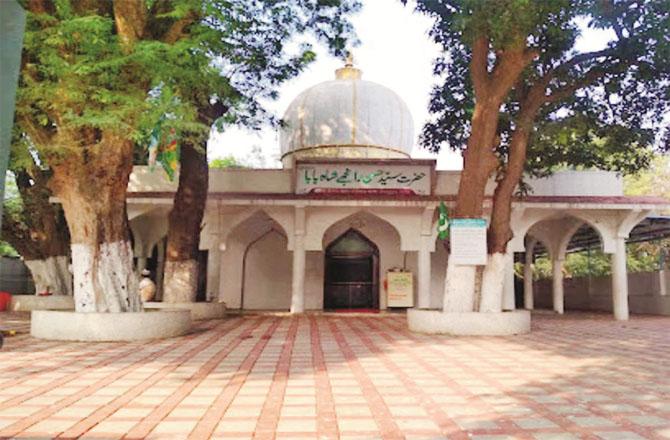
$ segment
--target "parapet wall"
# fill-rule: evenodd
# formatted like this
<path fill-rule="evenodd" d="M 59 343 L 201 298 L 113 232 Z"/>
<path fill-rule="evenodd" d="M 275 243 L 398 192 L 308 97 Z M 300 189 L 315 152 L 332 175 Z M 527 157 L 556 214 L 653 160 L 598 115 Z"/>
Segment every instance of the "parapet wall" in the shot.
<path fill-rule="evenodd" d="M 560 171 L 549 177 L 540 179 L 528 179 L 528 183 L 532 190 L 532 195 L 543 196 L 623 196 L 623 179 L 614 172 L 594 170 L 592 171 Z M 264 193 L 287 194 L 292 192 L 294 175 L 294 171 L 290 169 L 210 169 L 209 192 L 242 193 Z M 169 181 L 161 168 L 157 167 L 151 172 L 147 166 L 135 166 L 128 187 L 128 192 L 173 192 L 177 189 L 178 176 L 173 182 Z M 435 175 L 434 190 L 436 195 L 455 195 L 458 190 L 460 171 L 437 171 Z M 486 195 L 492 195 L 495 187 L 493 178 L 486 187 Z"/>

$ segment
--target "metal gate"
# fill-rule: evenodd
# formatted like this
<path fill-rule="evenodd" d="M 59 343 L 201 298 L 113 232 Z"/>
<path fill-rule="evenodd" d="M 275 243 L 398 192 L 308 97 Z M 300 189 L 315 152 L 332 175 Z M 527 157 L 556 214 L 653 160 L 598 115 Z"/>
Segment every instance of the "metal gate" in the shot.
<path fill-rule="evenodd" d="M 325 251 L 324 309 L 342 309 L 379 308 L 378 286 L 378 267 L 379 255 L 377 247 L 363 235 L 356 230 L 350 229 L 332 243 Z"/>

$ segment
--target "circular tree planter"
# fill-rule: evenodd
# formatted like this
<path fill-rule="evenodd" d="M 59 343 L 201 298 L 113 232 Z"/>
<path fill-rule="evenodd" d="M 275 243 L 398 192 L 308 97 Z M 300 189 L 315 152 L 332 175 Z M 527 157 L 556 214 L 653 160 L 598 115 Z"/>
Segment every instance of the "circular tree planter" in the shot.
<path fill-rule="evenodd" d="M 23 311 L 46 310 L 75 310 L 74 301 L 72 296 L 62 295 L 47 295 L 43 296 L 37 295 L 12 295 L 9 311 Z"/>
<path fill-rule="evenodd" d="M 192 320 L 220 319 L 225 317 L 226 311 L 226 305 L 222 302 L 204 302 L 182 303 L 145 302 L 143 305 L 146 310 L 190 310 Z"/>
<path fill-rule="evenodd" d="M 480 335 L 497 336 L 521 334 L 530 332 L 530 312 L 526 310 L 519 310 L 494 313 L 465 312 L 459 313 L 446 313 L 439 310 L 428 310 L 408 309 L 407 314 L 408 324 L 410 331 L 432 334 L 467 335 Z"/>
<path fill-rule="evenodd" d="M 127 313 L 85 313 L 70 311 L 33 311 L 31 315 L 31 335 L 37 338 L 53 340 L 74 341 L 134 341 L 165 338 L 180 336 L 189 332 L 191 327 L 191 316 L 188 310 L 169 310 L 163 311 L 133 312 Z"/>

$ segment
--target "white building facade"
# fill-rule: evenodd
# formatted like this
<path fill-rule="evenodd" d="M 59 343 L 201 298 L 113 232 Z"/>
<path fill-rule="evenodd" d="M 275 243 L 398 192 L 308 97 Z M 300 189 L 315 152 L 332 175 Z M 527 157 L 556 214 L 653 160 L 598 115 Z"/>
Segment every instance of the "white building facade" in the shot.
<path fill-rule="evenodd" d="M 330 309 L 386 309 L 390 305 L 385 280 L 390 271 L 411 272 L 411 306 L 422 308 L 442 308 L 448 250 L 437 237 L 437 208 L 441 202 L 453 208 L 460 172 L 435 171 L 435 161 L 411 159 L 414 136 L 412 119 L 406 105 L 391 89 L 361 79 L 361 72 L 349 64 L 336 72 L 336 79 L 312 87 L 297 97 L 287 110 L 281 136 L 283 169 L 246 169 L 210 170 L 209 193 L 200 241 L 203 258 L 202 300 L 225 302 L 229 309 L 302 311 Z M 563 313 L 562 267 L 569 241 L 578 228 L 588 223 L 599 233 L 604 252 L 612 254 L 613 267 L 612 288 L 615 315 L 619 320 L 628 318 L 625 241 L 632 228 L 647 215 L 669 206 L 666 201 L 655 198 L 623 196 L 622 180 L 615 174 L 597 171 L 564 171 L 545 179 L 529 181 L 533 194 L 514 202 L 512 217 L 514 238 L 508 246 L 508 266 L 502 309 L 514 309 L 513 252 L 523 252 L 539 240 L 551 256 L 554 269 L 553 309 Z M 128 189 L 128 211 L 138 265 L 144 267 L 149 260 L 160 285 L 167 219 L 177 185 L 159 171 L 151 172 L 145 167 L 135 167 Z M 533 308 L 532 283 L 525 282 L 525 307 Z M 493 182 L 486 191 L 491 196 Z"/>

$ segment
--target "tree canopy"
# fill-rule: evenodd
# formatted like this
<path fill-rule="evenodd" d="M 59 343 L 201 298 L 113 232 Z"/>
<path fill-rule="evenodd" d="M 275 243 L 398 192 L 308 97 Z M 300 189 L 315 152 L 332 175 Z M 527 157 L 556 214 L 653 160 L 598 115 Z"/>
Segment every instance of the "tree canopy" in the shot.
<path fill-rule="evenodd" d="M 529 143 L 525 171 L 532 174 L 546 174 L 559 167 L 593 167 L 631 173 L 648 166 L 652 148 L 662 146 L 663 120 L 670 104 L 668 85 L 670 77 L 670 42 L 667 37 L 670 26 L 670 2 L 639 0 L 598 1 L 582 0 L 526 1 L 508 0 L 455 0 L 451 1 L 419 1 L 418 10 L 435 18 L 430 36 L 443 47 L 443 54 L 436 60 L 434 73 L 441 81 L 433 90 L 429 107 L 434 119 L 424 127 L 421 137 L 423 145 L 434 152 L 446 147 L 462 151 L 470 134 L 475 98 L 471 68 L 474 41 L 484 35 L 491 47 L 487 64 L 490 71 L 505 68 L 496 61 L 496 53 L 515 44 L 523 44 L 533 57 L 500 108 L 496 153 L 504 169 L 513 132 L 520 124 L 519 118 L 532 99 L 542 103 Z M 589 29 L 610 31 L 611 38 L 602 49 L 589 52 L 580 51 L 577 42 Z"/>

